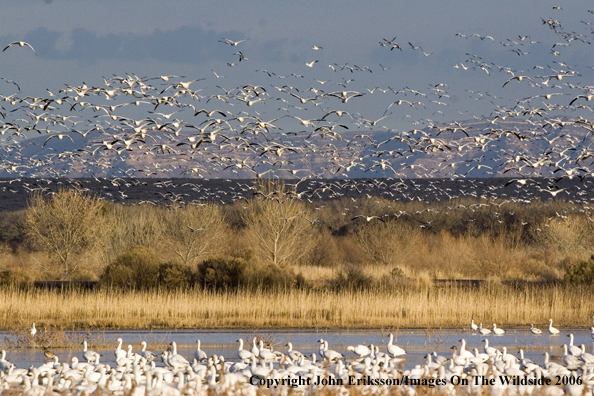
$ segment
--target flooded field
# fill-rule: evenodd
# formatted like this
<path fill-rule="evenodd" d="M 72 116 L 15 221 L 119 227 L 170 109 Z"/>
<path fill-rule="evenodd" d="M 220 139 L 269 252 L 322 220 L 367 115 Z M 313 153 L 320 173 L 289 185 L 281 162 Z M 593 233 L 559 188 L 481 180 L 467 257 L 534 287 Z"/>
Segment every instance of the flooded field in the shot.
<path fill-rule="evenodd" d="M 146 341 L 149 345 L 149 349 L 157 354 L 165 350 L 173 340 L 177 343 L 178 353 L 192 363 L 197 340 L 201 339 L 201 349 L 210 356 L 214 354 L 225 357 L 226 362 L 237 362 L 238 339 L 244 339 L 245 349 L 250 349 L 253 336 L 258 335 L 273 343 L 275 351 L 287 352 L 287 342 L 291 342 L 294 349 L 302 352 L 309 360 L 314 353 L 319 361 L 319 339 L 327 340 L 330 348 L 343 354 L 346 359 L 355 360 L 358 356 L 346 350 L 347 346 L 361 344 L 379 346 L 381 352 L 386 353 L 386 347 L 389 341 L 389 331 L 376 330 L 298 331 L 251 331 L 219 330 L 201 331 L 109 331 L 102 333 L 94 333 L 105 337 L 105 345 L 91 346 L 90 348 L 101 354 L 101 363 L 115 365 L 116 361 L 114 353 L 118 337 L 123 339 L 123 349 L 132 344 L 134 353 L 141 350 L 140 341 Z M 581 329 L 563 329 L 560 334 L 555 336 L 549 335 L 543 326 L 545 334 L 538 336 L 533 335 L 529 329 L 511 329 L 501 336 L 482 336 L 477 333 L 453 329 L 421 330 L 402 330 L 394 331 L 394 343 L 406 350 L 404 369 L 411 369 L 417 365 L 425 363 L 427 354 L 434 352 L 449 359 L 452 355 L 454 346 L 460 348 L 462 339 L 466 340 L 466 349 L 472 351 L 476 348 L 483 354 L 486 339 L 489 345 L 500 350 L 505 346 L 508 352 L 519 357 L 519 350 L 523 349 L 525 356 L 537 364 L 543 363 L 545 351 L 549 353 L 552 360 L 561 361 L 563 354 L 563 344 L 569 344 L 569 334 L 574 334 L 574 344 L 579 346 L 583 343 L 590 352 L 594 344 L 589 330 Z M 33 365 L 37 367 L 46 361 L 42 348 L 6 348 L 7 359 L 18 368 L 28 368 Z M 79 348 L 67 349 L 52 349 L 61 362 L 70 362 L 73 356 L 83 361 L 82 344 Z M 0 340 L 10 339 L 12 332 L 0 332 Z M 163 362 L 157 357 L 157 366 L 164 366 Z"/>

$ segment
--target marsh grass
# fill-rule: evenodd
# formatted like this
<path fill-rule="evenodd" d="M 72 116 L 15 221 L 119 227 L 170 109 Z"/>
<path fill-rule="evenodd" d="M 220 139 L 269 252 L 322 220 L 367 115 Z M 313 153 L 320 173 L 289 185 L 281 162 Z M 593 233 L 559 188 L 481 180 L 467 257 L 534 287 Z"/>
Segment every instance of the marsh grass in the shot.
<path fill-rule="evenodd" d="M 443 327 L 438 329 L 425 329 L 425 333 L 430 343 L 432 343 L 435 345 L 444 345 L 450 342 L 450 338 L 448 334 L 443 331 Z"/>
<path fill-rule="evenodd" d="M 492 282 L 478 288 L 450 287 L 425 287 L 416 283 L 389 290 L 355 290 L 335 292 L 329 290 L 243 291 L 234 292 L 184 291 L 125 292 L 101 290 L 92 292 L 72 291 L 64 293 L 32 290 L 27 291 L 12 289 L 6 290 L 0 304 L 0 322 L 5 330 L 18 329 L 35 321 L 40 328 L 65 327 L 76 329 L 171 329 L 253 328 L 259 329 L 292 328 L 325 329 L 330 328 L 466 328 L 472 316 L 477 322 L 496 323 L 507 327 L 545 324 L 551 317 L 559 327 L 587 327 L 594 308 L 594 291 L 587 287 L 570 287 L 555 285 L 545 287 L 530 285 L 519 288 Z"/>

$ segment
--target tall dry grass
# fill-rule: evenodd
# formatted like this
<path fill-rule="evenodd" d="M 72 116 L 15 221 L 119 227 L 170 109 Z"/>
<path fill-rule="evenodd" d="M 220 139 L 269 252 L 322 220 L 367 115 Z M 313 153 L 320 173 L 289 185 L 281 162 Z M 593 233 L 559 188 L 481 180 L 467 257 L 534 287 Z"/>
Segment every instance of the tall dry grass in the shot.
<path fill-rule="evenodd" d="M 526 326 L 531 323 L 546 324 L 551 317 L 559 327 L 588 327 L 594 310 L 594 291 L 590 288 L 552 286 L 546 288 L 531 286 L 522 290 L 493 283 L 476 289 L 405 286 L 394 292 L 381 292 L 377 290 L 344 292 L 293 290 L 274 292 L 253 292 L 219 293 L 202 291 L 170 292 L 118 292 L 108 291 L 59 293 L 50 291 L 34 291 L 6 290 L 0 302 L 0 327 L 4 330 L 12 330 L 27 326 L 34 321 L 42 329 L 49 326 L 69 328 L 136 329 L 167 328 L 313 328 L 466 328 L 472 318 L 485 324 L 497 323 L 503 326 Z"/>

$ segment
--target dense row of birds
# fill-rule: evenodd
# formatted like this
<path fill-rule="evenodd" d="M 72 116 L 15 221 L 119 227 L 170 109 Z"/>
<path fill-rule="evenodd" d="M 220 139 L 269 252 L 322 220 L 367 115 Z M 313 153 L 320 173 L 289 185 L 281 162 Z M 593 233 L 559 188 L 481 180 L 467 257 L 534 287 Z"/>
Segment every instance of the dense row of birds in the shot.
<path fill-rule="evenodd" d="M 361 198 L 382 197 L 391 201 L 408 202 L 412 201 L 435 202 L 457 199 L 482 199 L 495 205 L 500 206 L 506 203 L 527 203 L 537 200 L 558 199 L 577 204 L 588 204 L 594 197 L 594 179 L 586 179 L 582 182 L 565 180 L 559 181 L 549 178 L 519 179 L 515 178 L 437 179 L 412 179 L 394 178 L 330 180 L 326 179 L 292 179 L 284 180 L 285 188 L 284 192 L 262 194 L 258 184 L 254 180 L 236 179 L 213 179 L 207 180 L 167 179 L 155 178 L 151 179 L 125 178 L 116 177 L 112 178 L 64 178 L 60 179 L 44 178 L 0 178 L 0 195 L 8 203 L 12 195 L 24 198 L 13 202 L 23 205 L 27 196 L 34 192 L 52 194 L 63 188 L 74 188 L 82 192 L 91 193 L 112 201 L 131 204 L 147 203 L 152 204 L 166 203 L 167 204 L 215 202 L 225 204 L 258 196 L 271 199 L 298 198 L 309 202 L 347 198 L 355 201 Z"/>
<path fill-rule="evenodd" d="M 151 179 L 23 179 L 0 179 L 0 211 L 13 211 L 26 208 L 27 200 L 31 193 L 38 192 L 53 194 L 64 188 L 72 188 L 123 204 L 150 207 L 158 206 L 176 208 L 184 205 L 227 204 L 236 203 L 235 210 L 246 210 L 245 201 L 255 197 L 282 203 L 287 199 L 298 198 L 310 203 L 310 213 L 303 212 L 298 215 L 299 221 L 308 221 L 312 227 L 337 229 L 349 223 L 387 222 L 397 220 L 412 224 L 428 231 L 437 231 L 444 225 L 443 219 L 453 217 L 468 225 L 472 223 L 480 227 L 475 221 L 488 221 L 492 226 L 516 224 L 525 230 L 537 233 L 556 223 L 575 217 L 594 222 L 594 183 L 587 179 L 584 183 L 564 181 L 562 188 L 552 189 L 554 181 L 545 179 L 528 180 L 525 185 L 520 185 L 516 179 L 507 180 L 493 179 L 425 180 L 370 179 L 366 180 L 318 180 L 288 181 L 286 191 L 261 191 L 253 181 L 241 180 L 201 180 L 191 181 L 180 179 L 167 180 Z M 539 204 L 542 212 L 535 218 L 516 211 L 522 207 L 550 197 L 550 192 L 558 192 L 565 202 L 544 201 Z"/>
<path fill-rule="evenodd" d="M 81 357 L 75 356 L 68 362 L 60 362 L 58 356 L 46 349 L 44 353 L 48 362 L 36 367 L 18 368 L 7 360 L 4 349 L 0 358 L 0 388 L 4 391 L 21 391 L 28 395 L 59 394 L 106 392 L 116 394 L 153 395 L 255 394 L 267 388 L 276 388 L 283 392 L 291 390 L 300 394 L 312 394 L 322 390 L 331 394 L 342 393 L 354 385 L 360 387 L 364 393 L 378 394 L 384 392 L 391 386 L 397 386 L 401 394 L 412 395 L 434 387 L 447 394 L 483 394 L 502 395 L 542 393 L 549 395 L 576 395 L 591 394 L 594 388 L 594 355 L 586 351 L 585 345 L 574 345 L 574 334 L 568 333 L 569 343 L 563 345 L 563 355 L 553 361 L 549 353 L 545 351 L 543 363 L 538 364 L 525 357 L 521 348 L 517 357 L 503 346 L 501 350 L 489 345 L 489 338 L 483 339 L 484 347 L 467 348 L 466 339 L 460 339 L 461 344 L 453 346 L 451 355 L 443 356 L 434 351 L 423 358 L 424 363 L 405 370 L 407 351 L 394 343 L 394 335 L 390 334 L 387 345 L 350 345 L 340 351 L 330 348 L 327 340 L 319 339 L 319 351 L 308 356 L 296 350 L 290 342 L 286 343 L 286 352 L 275 350 L 272 343 L 265 344 L 262 338 L 254 337 L 250 348 L 244 348 L 244 339 L 238 339 L 238 350 L 233 356 L 209 355 L 202 349 L 200 339 L 192 356 L 178 354 L 176 341 L 171 342 L 169 348 L 161 353 L 151 352 L 144 340 L 140 351 L 134 352 L 131 344 L 125 349 L 120 337 L 112 356 L 104 356 L 90 349 L 85 339 Z M 561 331 L 553 327 L 551 319 L 548 330 L 551 336 L 559 336 Z M 493 335 L 501 335 L 505 332 L 493 324 Z M 535 337 L 543 333 L 532 325 L 531 330 Z M 34 340 L 37 330 L 34 324 L 30 335 Z M 472 320 L 471 330 L 480 332 Z M 106 365 L 102 360 L 115 363 Z"/>
<path fill-rule="evenodd" d="M 506 331 L 502 328 L 498 328 L 494 322 L 493 324 L 493 328 L 491 329 L 483 327 L 482 322 L 477 325 L 474 321 L 474 318 L 472 318 L 470 328 L 472 331 L 477 332 L 481 335 L 485 336 L 488 335 L 493 335 L 500 336 L 504 335 Z M 547 329 L 549 334 L 554 336 L 559 335 L 561 331 L 553 326 L 553 320 L 549 318 L 549 325 Z M 532 334 L 537 335 L 542 335 L 543 331 L 531 324 L 530 330 Z M 577 349 L 574 349 L 573 342 L 573 335 L 569 333 L 570 341 L 570 350 L 577 351 Z M 594 326 L 591 326 L 591 335 L 594 340 Z"/>
<path fill-rule="evenodd" d="M 19 82 L 3 78 L 0 97 L 0 174 L 10 177 L 116 176 L 121 177 L 281 177 L 285 178 L 414 177 L 464 177 L 498 175 L 518 177 L 519 185 L 528 177 L 585 178 L 594 175 L 592 139 L 594 124 L 587 116 L 593 110 L 589 103 L 594 96 L 594 87 L 587 84 L 579 65 L 564 64 L 562 54 L 571 46 L 589 45 L 590 30 L 583 34 L 568 30 L 557 19 L 543 19 L 543 29 L 550 29 L 558 43 L 551 47 L 552 65 L 519 68 L 490 62 L 478 54 L 470 54 L 454 66 L 461 72 L 501 79 L 502 90 L 514 92 L 513 84 L 519 84 L 533 95 L 518 99 L 467 89 L 468 95 L 478 101 L 490 101 L 494 106 L 489 114 L 474 116 L 461 112 L 469 121 L 438 122 L 443 107 L 454 106 L 448 85 L 432 78 L 422 87 L 398 86 L 356 87 L 360 74 L 381 73 L 389 80 L 393 75 L 390 66 L 374 67 L 322 62 L 318 59 L 304 62 L 306 70 L 332 71 L 333 79 L 306 78 L 301 74 L 282 75 L 268 70 L 257 70 L 253 82 L 226 87 L 225 77 L 213 70 L 213 76 L 139 76 L 132 74 L 103 77 L 103 84 L 66 84 L 38 96 L 21 93 Z M 405 56 L 405 52 L 421 50 L 425 56 L 434 56 L 413 43 L 399 44 L 396 38 L 379 40 L 379 45 L 395 56 Z M 536 41 L 527 36 L 499 41 L 501 45 L 524 59 Z M 15 41 L 5 47 L 3 57 L 16 51 L 35 51 L 30 43 Z M 480 40 L 481 45 L 496 45 L 494 37 L 459 33 L 457 37 L 464 40 Z M 222 38 L 220 48 L 241 48 L 248 39 L 234 40 Z M 238 61 L 227 66 L 249 67 L 249 54 L 237 50 Z M 396 129 L 390 126 L 407 119 L 411 129 Z M 324 48 L 313 45 L 312 51 L 323 54 Z M 361 114 L 368 107 L 373 114 Z M 553 197 L 557 189 L 547 188 Z"/>

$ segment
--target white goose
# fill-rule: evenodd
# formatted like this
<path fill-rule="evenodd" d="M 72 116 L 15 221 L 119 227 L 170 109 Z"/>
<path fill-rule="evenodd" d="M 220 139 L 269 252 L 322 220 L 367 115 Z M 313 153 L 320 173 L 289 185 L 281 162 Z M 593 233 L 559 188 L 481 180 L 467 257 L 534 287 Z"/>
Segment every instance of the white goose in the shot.
<path fill-rule="evenodd" d="M 466 340 L 464 339 L 462 339 L 460 340 L 462 344 L 459 350 L 459 356 L 462 358 L 473 358 L 475 357 L 472 352 L 466 350 Z"/>
<path fill-rule="evenodd" d="M 147 343 L 144 341 L 141 342 L 142 348 L 142 349 L 140 353 L 141 356 L 147 360 L 147 362 L 149 362 L 153 361 L 156 357 L 156 356 L 153 352 L 146 350 L 147 346 Z"/>
<path fill-rule="evenodd" d="M 36 52 L 34 48 L 28 43 L 23 41 L 14 41 L 9 44 L 2 50 L 3 52 L 7 50 L 9 48 L 14 45 L 19 45 L 17 46 L 21 47 L 27 46 L 32 49 L 35 54 L 36 54 Z"/>
<path fill-rule="evenodd" d="M 479 359 L 481 363 L 482 362 L 486 362 L 490 357 L 487 353 L 479 353 L 478 348 L 474 348 L 474 354 L 475 358 Z"/>
<path fill-rule="evenodd" d="M 478 330 L 481 335 L 487 335 L 491 333 L 491 330 L 487 328 L 483 328 L 482 325 L 482 323 L 480 323 Z"/>
<path fill-rule="evenodd" d="M 578 368 L 582 365 L 582 360 L 568 353 L 568 348 L 567 344 L 563 344 L 564 350 L 563 361 L 564 363 L 566 368 L 570 370 L 574 370 Z"/>
<path fill-rule="evenodd" d="M 402 348 L 394 344 L 393 345 L 393 340 L 394 336 L 391 332 L 390 335 L 389 342 L 387 346 L 387 350 L 392 356 L 396 357 L 407 354 L 406 353 L 406 351 Z"/>
<path fill-rule="evenodd" d="M 343 355 L 336 351 L 328 349 L 328 342 L 324 340 L 320 339 L 320 353 L 323 357 L 329 361 L 333 361 L 335 360 L 342 359 Z"/>
<path fill-rule="evenodd" d="M 259 350 L 256 344 L 256 337 L 254 337 L 252 341 L 253 345 L 251 351 L 251 353 L 255 356 L 259 356 Z"/>
<path fill-rule="evenodd" d="M 240 343 L 237 355 L 242 361 L 246 361 L 249 360 L 254 357 L 253 353 L 247 350 L 243 349 L 243 339 L 239 338 L 238 341 Z"/>
<path fill-rule="evenodd" d="M 305 356 L 301 352 L 294 350 L 291 342 L 289 342 L 285 345 L 289 347 L 287 354 L 291 360 L 295 361 L 296 362 Z"/>
<path fill-rule="evenodd" d="M 558 335 L 560 332 L 561 331 L 552 326 L 553 321 L 551 318 L 549 321 L 549 326 L 548 331 L 549 331 L 551 335 Z"/>
<path fill-rule="evenodd" d="M 580 348 L 574 345 L 574 335 L 570 333 L 568 336 L 570 339 L 570 341 L 568 346 L 569 354 L 570 352 L 572 356 L 578 357 L 580 356 L 582 352 Z"/>
<path fill-rule="evenodd" d="M 168 363 L 173 367 L 177 369 L 182 369 L 187 368 L 190 364 L 184 357 L 178 354 L 177 353 L 177 347 L 175 341 L 171 341 L 172 350 L 171 352 L 168 356 Z"/>
<path fill-rule="evenodd" d="M 586 352 L 585 349 L 585 345 L 583 344 L 581 344 L 581 354 L 579 357 L 587 364 L 594 364 L 594 355 Z"/>
<path fill-rule="evenodd" d="M 535 325 L 531 324 L 531 329 L 530 327 L 531 332 L 535 335 L 540 335 L 542 334 L 542 330 L 539 329 L 533 326 Z"/>
<path fill-rule="evenodd" d="M 489 341 L 488 339 L 484 339 L 485 345 L 484 349 L 487 354 L 492 357 L 494 357 L 498 355 L 500 353 L 496 348 L 492 347 L 489 346 Z"/>
<path fill-rule="evenodd" d="M 93 366 L 89 363 L 80 362 L 78 358 L 75 356 L 71 358 L 70 368 L 73 370 L 76 370 L 81 372 L 85 370 L 87 366 Z"/>
<path fill-rule="evenodd" d="M 359 356 L 359 358 L 370 355 L 372 353 L 371 349 L 367 346 L 363 345 L 357 345 L 355 346 L 347 346 L 347 350 L 352 352 Z"/>
<path fill-rule="evenodd" d="M 518 361 L 518 358 L 515 356 L 507 352 L 507 347 L 504 346 L 502 349 L 503 349 L 503 352 L 500 358 L 501 358 L 501 360 L 507 363 L 510 362 L 515 365 Z"/>
<path fill-rule="evenodd" d="M 88 349 L 87 341 L 83 339 L 83 358 L 88 362 L 97 362 L 99 359 L 101 355 L 99 353 L 89 350 Z"/>
<path fill-rule="evenodd" d="M 136 362 L 137 361 L 138 361 L 140 357 L 141 356 L 131 350 L 134 348 L 129 344 L 127 348 L 126 358 L 131 359 Z"/>
<path fill-rule="evenodd" d="M 453 351 L 452 357 L 450 361 L 452 366 L 451 368 L 452 370 L 454 365 L 458 367 L 463 368 L 468 362 L 469 357 L 463 357 L 459 355 L 458 347 L 455 345 L 450 349 L 453 349 L 454 353 Z"/>
<path fill-rule="evenodd" d="M 0 371 L 2 371 L 7 372 L 12 365 L 10 362 L 5 359 L 6 357 L 6 351 L 4 350 L 1 351 L 0 364 Z"/>
<path fill-rule="evenodd" d="M 493 333 L 498 336 L 500 336 L 504 334 L 506 330 L 499 328 L 498 329 L 495 323 L 493 325 Z"/>
<path fill-rule="evenodd" d="M 271 371 L 270 369 L 264 366 L 257 366 L 256 359 L 254 355 L 251 360 L 251 373 L 254 377 L 259 379 L 263 379 L 267 377 Z"/>
<path fill-rule="evenodd" d="M 118 344 L 114 353 L 117 361 L 119 359 L 125 358 L 127 353 L 121 348 L 122 346 L 123 341 L 122 338 L 118 338 L 117 340 Z"/>
<path fill-rule="evenodd" d="M 207 359 L 207 354 L 203 351 L 201 349 L 201 342 L 199 338 L 197 341 L 197 348 L 194 354 L 195 357 L 197 361 L 206 361 Z"/>
<path fill-rule="evenodd" d="M 264 348 L 263 341 L 264 340 L 260 340 L 259 347 L 259 355 L 260 359 L 262 359 L 267 362 L 274 361 L 275 361 L 277 357 L 275 353 L 268 349 Z"/>

